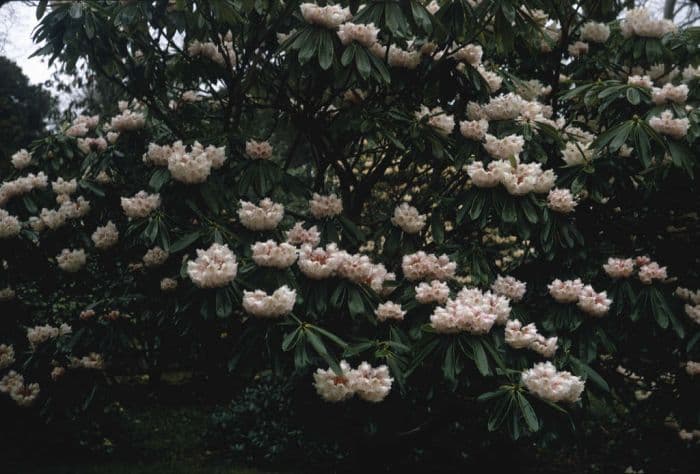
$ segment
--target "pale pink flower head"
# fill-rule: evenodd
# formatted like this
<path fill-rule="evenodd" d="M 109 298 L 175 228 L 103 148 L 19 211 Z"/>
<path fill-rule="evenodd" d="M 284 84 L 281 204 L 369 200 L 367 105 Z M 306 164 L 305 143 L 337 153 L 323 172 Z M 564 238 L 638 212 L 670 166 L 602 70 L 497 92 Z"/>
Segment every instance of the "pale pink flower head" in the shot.
<path fill-rule="evenodd" d="M 622 258 L 616 258 L 610 257 L 607 262 L 603 267 L 604 271 L 612 278 L 628 278 L 634 271 L 635 263 L 633 259 L 629 258 L 624 259 Z"/>
<path fill-rule="evenodd" d="M 577 306 L 583 311 L 588 314 L 595 317 L 601 317 L 608 313 L 612 300 L 607 298 L 607 294 L 605 291 L 597 292 L 589 285 L 585 285 L 579 294 Z"/>
<path fill-rule="evenodd" d="M 268 160 L 272 155 L 273 149 L 268 141 L 260 141 L 250 140 L 246 142 L 245 150 L 249 158 L 253 159 Z"/>
<path fill-rule="evenodd" d="M 342 200 L 334 194 L 326 195 L 321 195 L 315 192 L 309 202 L 310 211 L 313 216 L 318 219 L 330 218 L 341 214 L 343 210 Z"/>
<path fill-rule="evenodd" d="M 343 45 L 348 45 L 354 41 L 368 48 L 377 42 L 377 38 L 380 30 L 372 23 L 368 24 L 357 24 L 350 22 L 346 22 L 339 26 L 337 34 Z"/>
<path fill-rule="evenodd" d="M 348 363 L 344 360 L 340 362 L 341 374 L 337 374 L 331 369 L 324 370 L 319 368 L 313 375 L 314 381 L 314 386 L 317 392 L 325 401 L 332 402 L 337 402 L 344 401 L 350 398 L 354 395 L 355 391 L 351 384 L 350 378 L 352 369 Z"/>
<path fill-rule="evenodd" d="M 449 293 L 450 291 L 447 283 L 437 280 L 433 280 L 428 283 L 422 282 L 417 286 L 415 287 L 416 297 L 416 301 L 422 304 L 426 304 L 433 303 L 442 304 L 446 303 L 449 297 Z"/>
<path fill-rule="evenodd" d="M 550 295 L 559 303 L 568 303 L 577 302 L 580 294 L 584 287 L 582 280 L 578 279 L 563 281 L 559 279 L 556 279 L 548 285 Z"/>
<path fill-rule="evenodd" d="M 197 249 L 197 259 L 187 262 L 187 271 L 190 278 L 197 287 L 204 288 L 213 288 L 222 287 L 227 285 L 234 280 L 237 274 L 238 266 L 235 256 L 226 244 L 213 243 L 207 250 Z"/>
<path fill-rule="evenodd" d="M 515 302 L 521 301 L 526 291 L 526 283 L 518 280 L 511 276 L 504 276 L 498 275 L 496 279 L 491 286 L 491 289 L 496 293 L 500 295 L 505 296 Z"/>
<path fill-rule="evenodd" d="M 302 221 L 296 223 L 291 229 L 286 232 L 287 242 L 298 247 L 304 244 L 309 244 L 313 247 L 317 247 L 321 239 L 320 233 L 315 225 L 307 229 L 304 226 L 304 222 Z"/>
<path fill-rule="evenodd" d="M 641 282 L 645 284 L 651 284 L 655 280 L 663 280 L 667 279 L 667 267 L 660 267 L 657 262 L 651 262 L 643 265 L 639 268 L 638 277 Z"/>
<path fill-rule="evenodd" d="M 375 314 L 378 320 L 383 322 L 389 320 L 403 320 L 406 313 L 407 312 L 402 309 L 401 305 L 390 301 L 378 305 Z"/>

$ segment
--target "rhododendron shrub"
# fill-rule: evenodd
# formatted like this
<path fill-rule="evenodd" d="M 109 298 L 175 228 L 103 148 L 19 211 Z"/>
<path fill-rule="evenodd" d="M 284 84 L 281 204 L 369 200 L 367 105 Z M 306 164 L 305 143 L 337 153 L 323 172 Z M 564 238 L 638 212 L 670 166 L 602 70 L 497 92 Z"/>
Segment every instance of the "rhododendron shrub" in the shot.
<path fill-rule="evenodd" d="M 115 375 L 147 372 L 154 382 L 163 369 L 178 367 L 219 377 L 247 377 L 269 368 L 282 375 L 301 370 L 317 391 L 319 411 L 344 404 L 361 413 L 375 403 L 391 405 L 406 432 L 421 424 L 421 416 L 462 405 L 487 429 L 512 436 L 567 432 L 567 411 L 582 420 L 596 413 L 590 401 L 629 399 L 636 387 L 624 373 L 644 372 L 656 422 L 670 416 L 680 431 L 700 428 L 692 381 L 699 358 L 697 249 L 688 245 L 697 235 L 698 68 L 697 31 L 654 20 L 647 11 L 595 6 L 600 2 L 365 2 L 316 3 L 221 1 L 201 2 L 85 2 L 53 5 L 44 13 L 36 37 L 46 43 L 40 53 L 70 63 L 79 58 L 118 87 L 125 100 L 77 118 L 13 156 L 14 170 L 0 186 L 2 262 L 1 394 L 17 402 L 11 407 L 23 417 L 49 403 L 58 385 L 78 371 L 89 371 L 96 388 Z"/>

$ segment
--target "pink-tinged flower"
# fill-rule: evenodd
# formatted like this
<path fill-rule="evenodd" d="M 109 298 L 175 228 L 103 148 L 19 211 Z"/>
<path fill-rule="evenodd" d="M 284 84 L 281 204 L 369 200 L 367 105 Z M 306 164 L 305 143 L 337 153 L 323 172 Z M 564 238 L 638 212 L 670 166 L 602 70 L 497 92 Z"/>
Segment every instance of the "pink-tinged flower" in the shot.
<path fill-rule="evenodd" d="M 628 278 L 634 271 L 635 263 L 633 259 L 629 258 L 624 259 L 622 258 L 616 258 L 610 257 L 607 262 L 603 267 L 604 271 L 612 278 Z"/>

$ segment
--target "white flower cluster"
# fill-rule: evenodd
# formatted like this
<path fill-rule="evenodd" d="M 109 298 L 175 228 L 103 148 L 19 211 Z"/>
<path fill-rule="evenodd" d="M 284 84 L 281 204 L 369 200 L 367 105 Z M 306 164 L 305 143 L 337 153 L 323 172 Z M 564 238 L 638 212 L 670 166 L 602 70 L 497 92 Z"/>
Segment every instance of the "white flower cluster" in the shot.
<path fill-rule="evenodd" d="M 58 195 L 71 195 L 77 191 L 78 184 L 76 179 L 74 178 L 69 181 L 64 180 L 64 178 L 60 177 L 56 180 L 51 183 L 52 190 Z"/>
<path fill-rule="evenodd" d="M 434 254 L 428 254 L 422 250 L 415 253 L 404 255 L 402 259 L 402 270 L 404 275 L 409 281 L 428 280 L 447 280 L 454 277 L 456 270 L 456 263 L 450 261 L 449 257 L 444 254 L 438 257 Z"/>
<path fill-rule="evenodd" d="M 307 229 L 304 226 L 304 221 L 296 222 L 294 226 L 286 232 L 287 242 L 296 246 L 300 246 L 304 244 L 308 244 L 315 248 L 321 242 L 320 233 L 315 225 Z"/>
<path fill-rule="evenodd" d="M 568 46 L 567 50 L 570 56 L 575 57 L 579 57 L 584 55 L 589 52 L 589 44 L 585 42 L 581 41 L 576 41 Z"/>
<path fill-rule="evenodd" d="M 9 214 L 5 209 L 0 208 L 0 239 L 10 238 L 18 235 L 21 230 L 21 225 L 18 218 Z"/>
<path fill-rule="evenodd" d="M 550 295 L 559 303 L 572 303 L 576 302 L 579 309 L 588 314 L 595 317 L 603 317 L 609 310 L 612 300 L 608 298 L 606 291 L 597 292 L 589 285 L 584 285 L 580 279 L 562 281 L 556 278 L 548 287 Z"/>
<path fill-rule="evenodd" d="M 70 127 L 64 132 L 66 136 L 75 137 L 83 137 L 92 129 L 96 128 L 99 122 L 99 115 L 90 116 L 78 115 L 73 121 Z"/>
<path fill-rule="evenodd" d="M 700 65 L 696 66 L 689 65 L 683 69 L 682 73 L 682 77 L 684 81 L 689 82 L 696 78 L 700 78 Z"/>
<path fill-rule="evenodd" d="M 10 287 L 6 287 L 4 288 L 0 288 L 0 302 L 4 302 L 13 300 L 14 299 L 16 295 L 15 291 L 11 288 Z"/>
<path fill-rule="evenodd" d="M 370 47 L 370 52 L 376 57 L 382 60 L 386 59 L 389 65 L 393 67 L 397 67 L 409 69 L 414 69 L 419 65 L 422 58 L 422 55 L 420 51 L 407 51 L 395 45 L 384 46 L 377 42 Z"/>
<path fill-rule="evenodd" d="M 687 373 L 692 376 L 699 375 L 700 373 L 700 362 L 691 361 L 687 361 L 685 367 Z"/>
<path fill-rule="evenodd" d="M 564 189 L 556 188 L 549 191 L 547 198 L 547 204 L 548 208 L 556 212 L 564 214 L 568 214 L 574 211 L 578 203 L 569 189 Z"/>
<path fill-rule="evenodd" d="M 571 141 L 566 143 L 564 150 L 562 150 L 562 158 L 566 163 L 567 165 L 572 166 L 581 165 L 591 161 L 593 157 L 595 150 L 589 147 L 590 143 L 589 142 L 575 141 Z"/>
<path fill-rule="evenodd" d="M 160 287 L 161 291 L 167 292 L 168 291 L 173 291 L 177 288 L 178 284 L 177 280 L 176 280 L 172 278 L 163 278 L 160 282 Z"/>
<path fill-rule="evenodd" d="M 245 145 L 245 151 L 249 158 L 254 159 L 266 160 L 271 158 L 273 149 L 268 141 L 262 141 L 248 140 Z"/>
<path fill-rule="evenodd" d="M 521 113 L 527 102 L 521 97 L 514 93 L 507 93 L 491 98 L 487 104 L 480 104 L 473 102 L 469 102 L 467 108 L 467 115 L 472 120 L 485 119 L 489 121 L 498 120 L 508 120 L 517 118 Z"/>
<path fill-rule="evenodd" d="M 390 392 L 393 380 L 390 376 L 388 367 L 384 365 L 374 368 L 366 362 L 362 362 L 357 369 L 352 369 L 344 359 L 340 364 L 341 372 L 340 376 L 330 369 L 325 370 L 318 368 L 314 374 L 314 386 L 318 394 L 325 400 L 331 402 L 345 401 L 356 395 L 363 400 L 373 402 L 379 402 L 384 400 Z"/>
<path fill-rule="evenodd" d="M 117 227 L 112 221 L 108 221 L 104 226 L 97 227 L 91 237 L 97 249 L 104 250 L 114 246 L 118 242 L 119 234 Z"/>
<path fill-rule="evenodd" d="M 427 124 L 436 130 L 441 135 L 446 136 L 451 133 L 455 126 L 455 121 L 452 115 L 447 115 L 441 107 L 436 107 L 431 109 L 424 105 L 422 105 L 419 111 L 415 112 L 415 117 L 418 121 L 422 121 L 427 116 Z"/>
<path fill-rule="evenodd" d="M 100 370 L 104 368 L 104 360 L 101 354 L 92 352 L 85 356 L 79 358 L 75 357 L 71 357 L 70 368 L 81 368 L 91 370 Z"/>
<path fill-rule="evenodd" d="M 213 288 L 222 287 L 227 285 L 234 280 L 237 274 L 238 266 L 235 256 L 226 244 L 213 243 L 207 250 L 197 249 L 197 258 L 193 261 L 187 262 L 187 273 L 195 285 L 201 288 Z"/>
<path fill-rule="evenodd" d="M 85 154 L 89 154 L 91 152 L 101 152 L 107 149 L 108 145 L 107 141 L 102 137 L 98 137 L 94 138 L 90 137 L 91 138 L 79 138 L 77 141 L 77 145 L 80 150 Z"/>
<path fill-rule="evenodd" d="M 660 38 L 669 33 L 676 32 L 677 28 L 673 21 L 666 19 L 657 20 L 652 18 L 649 11 L 645 8 L 635 8 L 628 11 L 625 17 L 620 23 L 620 27 L 622 35 L 627 38 L 635 36 L 654 38 Z"/>
<path fill-rule="evenodd" d="M 376 310 L 375 309 L 375 314 L 378 320 L 383 322 L 389 320 L 403 320 L 406 313 L 407 312 L 402 309 L 401 305 L 390 301 L 379 304 Z"/>
<path fill-rule="evenodd" d="M 680 139 L 687 135 L 689 127 L 689 122 L 688 118 L 677 119 L 673 118 L 673 112 L 669 110 L 665 110 L 659 116 L 651 117 L 648 122 L 652 129 L 659 133 L 664 134 L 676 139 Z"/>
<path fill-rule="evenodd" d="M 160 207 L 161 201 L 159 194 L 149 194 L 142 190 L 132 197 L 131 198 L 121 197 L 121 206 L 126 216 L 130 218 L 145 218 L 155 210 Z"/>
<path fill-rule="evenodd" d="M 311 214 L 317 219 L 330 218 L 341 214 L 343 210 L 343 204 L 341 199 L 334 194 L 326 195 L 321 195 L 317 193 L 314 193 L 311 200 L 309 200 L 309 206 Z"/>
<path fill-rule="evenodd" d="M 535 364 L 533 368 L 524 371 L 521 375 L 521 381 L 530 392 L 542 399 L 553 403 L 562 402 L 574 403 L 579 400 L 584 388 L 584 381 L 579 377 L 575 376 L 567 371 L 557 371 L 555 366 L 550 361 Z"/>
<path fill-rule="evenodd" d="M 301 14 L 305 21 L 311 24 L 316 24 L 331 29 L 335 29 L 352 18 L 352 15 L 348 7 L 344 8 L 339 5 L 328 5 L 323 7 L 319 6 L 314 3 L 301 3 L 300 8 Z"/>
<path fill-rule="evenodd" d="M 40 391 L 39 383 L 25 384 L 23 376 L 13 370 L 0 379 L 0 393 L 7 393 L 19 406 L 26 407 L 32 405 L 38 396 Z"/>
<path fill-rule="evenodd" d="M 147 267 L 157 267 L 162 265 L 166 262 L 169 257 L 169 253 L 158 246 L 156 246 L 148 250 L 142 258 L 143 263 Z"/>
<path fill-rule="evenodd" d="M 510 302 L 508 298 L 495 294 L 490 291 L 483 292 L 477 288 L 470 288 L 464 287 L 454 299 L 448 299 L 445 305 L 436 307 L 430 318 L 432 328 L 437 332 L 448 334 L 462 332 L 467 332 L 473 334 L 487 334 L 494 324 L 505 324 L 511 312 Z"/>
<path fill-rule="evenodd" d="M 597 43 L 605 43 L 608 39 L 610 35 L 610 28 L 606 24 L 593 21 L 588 21 L 580 28 L 580 36 L 582 41 L 589 41 Z"/>
<path fill-rule="evenodd" d="M 292 310 L 296 301 L 296 291 L 285 285 L 276 290 L 270 295 L 261 290 L 249 291 L 244 291 L 243 298 L 243 307 L 246 312 L 258 318 L 278 318 L 289 314 Z"/>
<path fill-rule="evenodd" d="M 129 109 L 125 109 L 119 114 L 111 118 L 110 125 L 111 130 L 121 133 L 124 132 L 137 130 L 143 128 L 145 125 L 145 117 L 142 113 L 133 111 Z"/>
<path fill-rule="evenodd" d="M 337 34 L 343 45 L 348 45 L 354 41 L 368 48 L 377 42 L 377 38 L 380 30 L 372 23 L 368 24 L 357 24 L 350 22 L 346 22 L 339 26 Z"/>
<path fill-rule="evenodd" d="M 643 88 L 651 89 L 654 87 L 652 79 L 647 75 L 630 75 L 627 80 L 627 84 Z"/>
<path fill-rule="evenodd" d="M 427 216 L 419 213 L 419 210 L 405 202 L 395 208 L 393 217 L 391 219 L 392 224 L 402 229 L 406 234 L 415 234 L 420 232 L 426 225 Z"/>
<path fill-rule="evenodd" d="M 374 264 L 368 256 L 361 254 L 350 254 L 345 251 L 340 251 L 339 254 L 340 263 L 336 272 L 339 277 L 344 278 L 361 285 L 367 285 L 375 292 L 381 295 L 389 294 L 394 289 L 387 284 L 395 281 L 396 277 L 394 273 L 388 272 L 384 265 L 380 263 Z"/>
<path fill-rule="evenodd" d="M 336 244 L 332 243 L 323 248 L 319 247 L 315 248 L 308 244 L 303 244 L 299 252 L 298 263 L 299 268 L 303 274 L 309 278 L 316 280 L 328 278 L 334 276 L 344 257 Z"/>
<path fill-rule="evenodd" d="M 484 139 L 488 130 L 489 126 L 489 122 L 483 118 L 478 120 L 464 121 L 460 122 L 460 131 L 462 135 L 466 138 L 473 140 L 480 141 Z"/>
<path fill-rule="evenodd" d="M 491 286 L 491 290 L 500 295 L 508 297 L 511 301 L 517 302 L 521 301 L 526 292 L 526 283 L 518 280 L 511 276 L 504 277 L 499 274 Z"/>
<path fill-rule="evenodd" d="M 284 206 L 278 203 L 274 203 L 270 198 L 263 198 L 257 206 L 251 202 L 240 200 L 240 207 L 238 211 L 238 215 L 242 225 L 249 230 L 258 231 L 268 231 L 276 228 L 284 216 Z"/>
<path fill-rule="evenodd" d="M 602 266 L 606 274 L 613 278 L 628 278 L 633 274 L 635 267 L 635 261 L 630 258 L 619 258 L 609 257 L 607 263 Z"/>
<path fill-rule="evenodd" d="M 531 323 L 524 326 L 518 319 L 507 321 L 505 331 L 505 342 L 510 346 L 516 349 L 526 348 L 534 351 L 546 358 L 553 357 L 557 349 L 557 337 L 546 338 L 538 332 L 535 323 Z"/>
<path fill-rule="evenodd" d="M 225 147 L 216 147 L 212 145 L 205 147 L 197 141 L 190 147 L 189 152 L 182 141 L 177 141 L 170 145 L 159 146 L 153 143 L 149 144 L 148 150 L 143 156 L 144 163 L 160 166 L 167 166 L 174 179 L 187 184 L 201 183 L 205 181 L 213 169 L 220 169 L 226 160 Z"/>
<path fill-rule="evenodd" d="M 63 249 L 60 254 L 56 256 L 56 260 L 59 267 L 62 270 L 69 273 L 74 273 L 79 271 L 86 263 L 86 255 L 84 249 L 75 250 L 67 249 Z"/>
<path fill-rule="evenodd" d="M 642 264 L 639 268 L 638 273 L 638 277 L 641 282 L 648 285 L 652 283 L 654 279 L 655 280 L 665 280 L 668 278 L 667 271 L 667 267 L 662 267 L 656 262 L 649 262 Z"/>
<path fill-rule="evenodd" d="M 221 48 L 226 54 L 226 56 L 220 50 L 218 45 L 213 42 L 200 42 L 199 40 L 195 40 L 188 45 L 187 50 L 188 55 L 192 57 L 204 57 L 221 66 L 225 66 L 227 55 L 232 68 L 237 63 L 237 57 L 233 45 L 233 36 L 231 30 L 225 35 L 220 37 Z"/>
<path fill-rule="evenodd" d="M 33 349 L 37 346 L 51 339 L 57 338 L 72 333 L 72 329 L 70 325 L 63 323 L 58 327 L 50 326 L 52 325 L 37 326 L 27 329 L 27 338 Z"/>
<path fill-rule="evenodd" d="M 297 258 L 297 248 L 288 243 L 277 243 L 271 239 L 264 242 L 257 242 L 251 246 L 253 261 L 258 265 L 264 267 L 270 267 L 282 269 L 287 268 L 294 264 Z"/>
<path fill-rule="evenodd" d="M 0 369 L 4 369 L 12 365 L 15 361 L 15 355 L 14 346 L 5 344 L 0 344 Z"/>
<path fill-rule="evenodd" d="M 513 134 L 504 137 L 500 139 L 490 134 L 486 134 L 483 146 L 490 156 L 496 159 L 505 160 L 513 157 L 517 159 L 522 151 L 524 146 L 525 142 L 522 136 Z"/>
<path fill-rule="evenodd" d="M 654 87 L 652 90 L 652 101 L 657 105 L 661 105 L 670 102 L 680 104 L 684 104 L 687 100 L 689 92 L 689 87 L 685 84 L 675 86 L 671 83 L 667 83 L 663 87 L 659 88 Z"/>
<path fill-rule="evenodd" d="M 467 173 L 476 187 L 483 188 L 495 187 L 499 184 L 503 185 L 510 195 L 524 195 L 531 192 L 538 193 L 546 193 L 555 186 L 556 176 L 552 170 L 543 171 L 540 163 L 521 163 L 516 159 L 514 167 L 509 161 L 497 160 L 489 163 L 486 170 L 482 161 L 475 161 L 467 166 Z"/>
<path fill-rule="evenodd" d="M 25 149 L 21 149 L 15 153 L 11 157 L 11 163 L 15 169 L 20 170 L 25 168 L 30 165 L 32 158 L 32 154 Z"/>
<path fill-rule="evenodd" d="M 446 282 L 443 282 L 439 280 L 433 280 L 428 283 L 424 282 L 419 283 L 415 288 L 416 297 L 416 301 L 422 304 L 426 304 L 433 303 L 442 304 L 446 303 L 449 297 L 450 290 Z"/>
<path fill-rule="evenodd" d="M 5 182 L 0 185 L 0 206 L 4 206 L 8 200 L 14 197 L 28 193 L 35 189 L 45 189 L 48 185 L 48 178 L 42 171 L 37 174 L 30 173 L 26 176 L 17 178 L 13 180 Z"/>
<path fill-rule="evenodd" d="M 90 202 L 80 196 L 74 201 L 70 200 L 67 195 L 61 194 L 57 196 L 57 201 L 61 202 L 59 208 L 50 210 L 45 208 L 42 209 L 38 217 L 34 216 L 30 217 L 29 222 L 32 227 L 35 231 L 40 232 L 47 228 L 54 230 L 59 228 L 65 224 L 70 220 L 74 220 L 84 216 L 91 210 Z"/>

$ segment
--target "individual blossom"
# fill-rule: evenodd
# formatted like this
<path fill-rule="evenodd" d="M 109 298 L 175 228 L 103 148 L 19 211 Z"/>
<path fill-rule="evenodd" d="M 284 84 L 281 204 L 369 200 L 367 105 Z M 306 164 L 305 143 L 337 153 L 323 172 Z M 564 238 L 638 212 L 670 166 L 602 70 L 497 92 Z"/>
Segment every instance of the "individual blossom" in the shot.
<path fill-rule="evenodd" d="M 377 42 L 377 37 L 379 33 L 379 29 L 372 23 L 368 24 L 357 24 L 350 22 L 345 22 L 339 26 L 337 34 L 343 45 L 348 45 L 354 41 L 368 48 Z"/>
<path fill-rule="evenodd" d="M 406 234 L 415 234 L 420 232 L 425 227 L 427 216 L 419 213 L 419 210 L 405 202 L 395 208 L 393 217 L 391 219 L 392 224 L 402 229 Z"/>
<path fill-rule="evenodd" d="M 447 283 L 437 280 L 433 280 L 428 283 L 426 282 L 422 282 L 415 287 L 416 301 L 422 304 L 427 304 L 431 303 L 444 304 L 448 300 L 450 291 Z"/>
<path fill-rule="evenodd" d="M 238 215 L 242 225 L 248 229 L 255 231 L 268 231 L 276 228 L 284 216 L 284 206 L 278 203 L 274 203 L 270 198 L 264 198 L 257 206 L 251 202 L 240 200 L 240 207 L 238 211 Z"/>
<path fill-rule="evenodd" d="M 502 165 L 497 162 L 493 162 L 489 163 L 488 168 L 484 168 L 483 162 L 479 161 L 476 161 L 467 165 L 467 173 L 476 187 L 481 188 L 491 188 L 500 184 L 503 174 L 501 173 Z"/>
<path fill-rule="evenodd" d="M 335 244 L 328 244 L 325 248 L 314 248 L 308 244 L 303 244 L 300 250 L 297 264 L 302 273 L 308 277 L 315 280 L 328 278 L 334 275 L 342 262 L 343 256 Z"/>
<path fill-rule="evenodd" d="M 110 124 L 112 130 L 119 132 L 133 131 L 145 127 L 145 118 L 143 114 L 138 112 L 134 112 L 128 109 L 126 109 L 120 114 L 112 118 Z"/>
<path fill-rule="evenodd" d="M 325 401 L 332 402 L 337 402 L 344 401 L 353 397 L 355 391 L 351 384 L 350 378 L 352 370 L 349 364 L 344 360 L 340 362 L 341 374 L 337 374 L 331 369 L 324 370 L 319 368 L 313 375 L 314 381 L 314 386 L 317 392 Z"/>
<path fill-rule="evenodd" d="M 460 122 L 460 133 L 466 138 L 479 141 L 484 139 L 489 127 L 489 122 L 483 118 L 478 120 L 464 121 Z"/>
<path fill-rule="evenodd" d="M 317 219 L 330 218 L 341 214 L 343 210 L 342 200 L 334 194 L 326 195 L 321 195 L 317 193 L 314 193 L 311 200 L 309 200 L 309 206 L 311 214 Z"/>
<path fill-rule="evenodd" d="M 5 344 L 0 344 L 0 370 L 4 369 L 12 365 L 15 361 L 15 355 L 14 346 Z"/>
<path fill-rule="evenodd" d="M 613 278 L 628 278 L 634 271 L 635 263 L 633 259 L 629 258 L 619 258 L 609 257 L 607 263 L 602 266 L 606 274 Z"/>
<path fill-rule="evenodd" d="M 513 134 L 500 139 L 490 134 L 485 134 L 484 149 L 494 158 L 504 160 L 514 157 L 517 158 L 522 151 L 525 143 L 522 136 Z"/>
<path fill-rule="evenodd" d="M 270 295 L 261 290 L 249 291 L 244 291 L 243 298 L 243 307 L 246 312 L 256 317 L 263 318 L 278 318 L 287 315 L 292 311 L 296 301 L 296 291 L 285 285 L 276 290 Z"/>
<path fill-rule="evenodd" d="M 177 288 L 178 284 L 176 280 L 172 278 L 163 278 L 160 283 L 160 290 L 166 292 L 173 291 Z"/>
<path fill-rule="evenodd" d="M 160 194 L 149 194 L 144 191 L 140 191 L 131 198 L 121 197 L 121 206 L 126 216 L 130 218 L 145 218 L 160 206 L 161 203 Z"/>
<path fill-rule="evenodd" d="M 419 111 L 414 113 L 417 120 L 422 121 L 427 117 L 427 124 L 437 131 L 441 135 L 446 136 L 451 133 L 455 126 L 454 116 L 446 114 L 441 107 L 436 107 L 432 109 L 422 105 Z"/>
<path fill-rule="evenodd" d="M 308 244 L 315 248 L 321 241 L 320 233 L 315 225 L 307 229 L 304 226 L 304 222 L 302 221 L 296 223 L 291 229 L 286 232 L 287 242 L 296 246 L 300 246 L 304 244 Z"/>
<path fill-rule="evenodd" d="M 580 294 L 584 287 L 582 280 L 578 279 L 563 281 L 557 278 L 548 285 L 548 289 L 551 296 L 559 303 L 570 303 L 577 302 Z"/>
<path fill-rule="evenodd" d="M 266 160 L 270 159 L 272 155 L 273 149 L 268 141 L 260 141 L 250 140 L 246 142 L 245 151 L 249 158 L 254 159 Z"/>
<path fill-rule="evenodd" d="M 603 316 L 608 313 L 612 300 L 607 298 L 607 294 L 605 291 L 597 292 L 589 285 L 587 285 L 579 292 L 577 305 L 582 311 L 592 316 L 599 317 Z"/>
<path fill-rule="evenodd" d="M 491 286 L 491 290 L 500 295 L 508 297 L 511 301 L 517 302 L 521 301 L 526 292 L 526 283 L 518 280 L 511 276 L 504 277 L 499 274 Z"/>
<path fill-rule="evenodd" d="M 407 312 L 402 309 L 401 305 L 390 301 L 383 303 L 379 304 L 376 310 L 375 309 L 375 314 L 378 320 L 383 322 L 389 320 L 403 320 L 406 313 Z"/>
<path fill-rule="evenodd" d="M 142 260 L 146 267 L 157 267 L 162 265 L 166 262 L 169 257 L 169 253 L 158 246 L 156 246 L 148 250 L 142 258 Z"/>
<path fill-rule="evenodd" d="M 352 15 L 348 7 L 344 8 L 339 5 L 328 5 L 323 7 L 319 6 L 314 3 L 301 3 L 300 8 L 301 14 L 305 21 L 311 24 L 316 24 L 331 29 L 335 29 L 352 18 Z"/>
<path fill-rule="evenodd" d="M 623 158 L 630 158 L 634 150 L 634 148 L 629 146 L 625 144 L 623 144 L 618 151 L 618 156 L 622 157 Z"/>
<path fill-rule="evenodd" d="M 21 224 L 18 218 L 10 214 L 4 209 L 0 209 L 0 239 L 10 238 L 15 236 L 19 234 L 21 230 Z"/>
<path fill-rule="evenodd" d="M 265 267 L 270 267 L 282 269 L 287 268 L 294 264 L 297 258 L 297 248 L 285 242 L 279 244 L 272 240 L 268 240 L 265 242 L 257 242 L 251 246 L 253 260 L 257 265 Z"/>
<path fill-rule="evenodd" d="M 120 135 L 118 132 L 115 132 L 111 131 L 106 134 L 108 144 L 115 144 Z"/>
<path fill-rule="evenodd" d="M 75 250 L 67 249 L 63 249 L 60 254 L 56 256 L 57 263 L 60 269 L 69 273 L 74 273 L 79 271 L 86 263 L 86 255 L 84 249 Z"/>
<path fill-rule="evenodd" d="M 502 85 L 503 79 L 500 75 L 495 72 L 487 70 L 483 65 L 477 65 L 476 69 L 488 86 L 488 90 L 491 94 L 495 93 L 500 89 Z"/>
<path fill-rule="evenodd" d="M 660 267 L 657 262 L 650 262 L 650 263 L 643 265 L 639 268 L 638 277 L 641 282 L 645 284 L 651 284 L 655 280 L 665 280 L 667 277 L 667 267 Z"/>
<path fill-rule="evenodd" d="M 671 137 L 675 139 L 680 139 L 687 135 L 689 127 L 689 122 L 688 118 L 677 119 L 673 118 L 673 112 L 669 110 L 665 110 L 657 117 L 652 117 L 648 120 L 649 126 L 657 132 Z"/>
<path fill-rule="evenodd" d="M 51 380 L 56 381 L 63 377 L 66 371 L 65 367 L 58 366 L 53 368 L 50 374 Z"/>
<path fill-rule="evenodd" d="M 119 234 L 117 227 L 112 221 L 108 221 L 104 226 L 97 227 L 97 228 L 91 237 L 97 249 L 104 250 L 114 246 L 118 242 Z"/>
<path fill-rule="evenodd" d="M 32 154 L 25 149 L 21 149 L 15 153 L 11 157 L 11 163 L 15 169 L 20 170 L 25 168 L 31 164 Z"/>
<path fill-rule="evenodd" d="M 74 357 L 71 358 L 71 368 L 81 368 L 91 370 L 102 370 L 104 367 L 104 360 L 102 355 L 98 353 L 92 352 L 85 356 L 80 358 Z"/>
<path fill-rule="evenodd" d="M 405 276 L 409 281 L 428 280 L 446 280 L 454 277 L 456 270 L 456 263 L 450 261 L 448 256 L 444 254 L 438 257 L 434 254 L 427 254 L 423 251 L 419 251 L 413 254 L 404 255 L 402 259 L 402 270 Z"/>
<path fill-rule="evenodd" d="M 579 377 L 573 375 L 567 371 L 557 371 L 555 366 L 549 361 L 535 364 L 533 368 L 523 371 L 521 375 L 521 381 L 530 392 L 542 399 L 553 403 L 562 402 L 574 403 L 579 400 L 584 388 L 584 381 Z"/>
<path fill-rule="evenodd" d="M 197 249 L 197 258 L 193 261 L 187 262 L 187 273 L 195 285 L 201 288 L 213 288 L 224 287 L 234 280 L 237 274 L 238 266 L 235 256 L 226 244 L 213 243 L 207 250 Z"/>
<path fill-rule="evenodd" d="M 547 197 L 547 207 L 556 212 L 564 214 L 568 214 L 574 211 L 576 206 L 578 203 L 569 189 L 565 189 L 555 188 L 550 191 Z"/>
<path fill-rule="evenodd" d="M 608 39 L 610 35 L 610 28 L 606 24 L 593 21 L 588 21 L 580 28 L 580 36 L 582 41 L 589 41 L 597 43 L 605 43 Z"/>
<path fill-rule="evenodd" d="M 389 370 L 386 365 L 382 365 L 375 368 L 366 362 L 362 362 L 354 371 L 350 379 L 351 387 L 356 394 L 363 400 L 371 402 L 380 402 L 384 400 L 390 392 L 393 380 L 390 376 Z"/>

